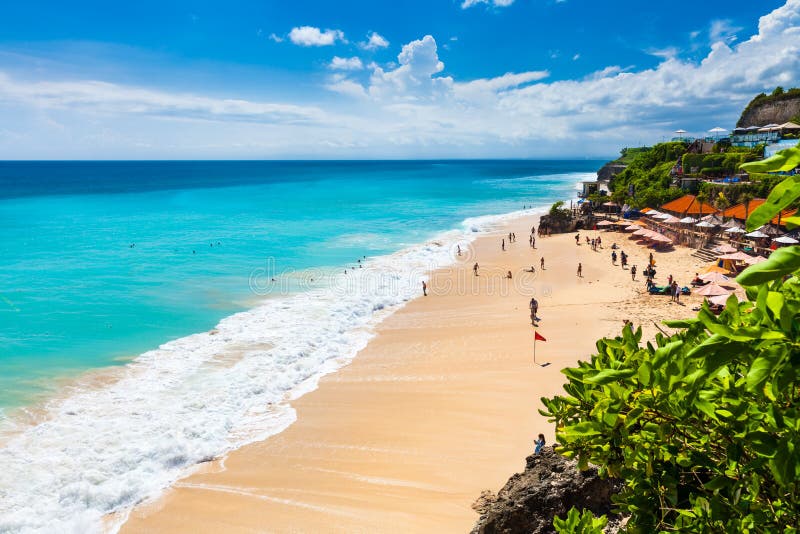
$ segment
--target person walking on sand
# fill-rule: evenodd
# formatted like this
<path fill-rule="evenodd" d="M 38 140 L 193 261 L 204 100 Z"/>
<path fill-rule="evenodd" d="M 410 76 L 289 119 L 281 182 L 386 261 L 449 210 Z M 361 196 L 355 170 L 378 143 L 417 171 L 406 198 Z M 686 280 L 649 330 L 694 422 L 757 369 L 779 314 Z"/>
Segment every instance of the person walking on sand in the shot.
<path fill-rule="evenodd" d="M 577 271 L 577 275 L 578 277 L 582 277 L 582 265 L 580 262 L 578 265 Z"/>
<path fill-rule="evenodd" d="M 580 246 L 580 235 L 579 233 L 575 235 L 575 237 L 576 245 Z"/>
<path fill-rule="evenodd" d="M 505 251 L 505 239 L 502 239 L 501 242 L 501 247 L 502 251 Z"/>
<path fill-rule="evenodd" d="M 423 295 L 426 296 L 427 296 L 427 285 L 425 281 L 422 281 L 422 285 Z"/>
<path fill-rule="evenodd" d="M 616 251 L 613 251 L 612 249 L 611 257 L 613 266 L 614 265 L 616 265 L 617 257 Z"/>
<path fill-rule="evenodd" d="M 478 272 L 479 266 L 477 262 L 476 262 L 473 267 L 474 276 L 478 277 Z"/>
<path fill-rule="evenodd" d="M 546 269 L 544 268 L 545 262 L 545 260 L 542 256 L 540 259 L 540 269 L 542 270 Z"/>
<path fill-rule="evenodd" d="M 634 266 L 632 266 L 630 271 L 631 273 L 632 281 L 636 281 L 635 280 L 637 268 L 634 264 Z"/>
<path fill-rule="evenodd" d="M 536 245 L 536 240 L 534 236 L 532 234 L 531 237 L 531 247 L 535 249 L 536 248 L 535 243 Z"/>
<path fill-rule="evenodd" d="M 462 256 L 462 253 L 460 245 L 457 245 L 457 254 L 459 257 Z"/>
<path fill-rule="evenodd" d="M 533 326 L 536 326 L 537 317 L 538 309 L 538 301 L 533 296 L 529 304 L 531 320 Z"/>
<path fill-rule="evenodd" d="M 545 439 L 544 435 L 540 433 L 538 436 L 538 439 L 534 441 L 535 447 L 534 455 L 535 454 L 539 454 L 545 445 Z"/>

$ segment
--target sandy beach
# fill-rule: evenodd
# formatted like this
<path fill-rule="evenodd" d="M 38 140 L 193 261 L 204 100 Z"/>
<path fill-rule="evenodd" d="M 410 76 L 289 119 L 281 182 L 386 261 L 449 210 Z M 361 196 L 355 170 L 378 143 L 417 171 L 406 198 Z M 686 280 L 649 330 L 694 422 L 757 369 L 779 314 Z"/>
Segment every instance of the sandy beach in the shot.
<path fill-rule="evenodd" d="M 667 296 L 647 296 L 642 275 L 632 282 L 630 272 L 610 263 L 611 245 L 616 241 L 642 273 L 649 251 L 619 232 L 588 232 L 603 237 L 603 247 L 595 252 L 584 241 L 577 247 L 572 233 L 537 239 L 535 251 L 527 241 L 534 218 L 521 218 L 477 240 L 453 268 L 431 273 L 429 296 L 416 299 L 380 324 L 376 336 L 350 365 L 323 379 L 318 389 L 292 402 L 298 420 L 282 433 L 233 452 L 174 485 L 161 499 L 135 508 L 121 532 L 467 532 L 478 517 L 471 507 L 482 490 L 498 490 L 512 474 L 522 469 L 539 431 L 552 443 L 554 429 L 538 412 L 541 397 L 559 393 L 564 380 L 559 370 L 591 355 L 597 338 L 619 333 L 625 318 L 643 326 L 646 339 L 655 333 L 654 321 L 687 316 L 703 297 L 691 296 L 674 305 Z M 702 262 L 682 248 L 656 255 L 657 283 L 664 283 L 669 273 L 686 286 Z M 533 360 L 533 330 L 527 309 L 532 294 L 539 300 L 539 333 L 548 340 L 537 344 L 536 365 Z M 515 231 L 518 240 L 501 250 L 500 239 Z M 478 261 L 480 276 L 474 278 L 471 265 Z M 583 277 L 575 275 L 579 261 L 583 267 Z M 539 269 L 539 258 L 545 257 L 545 271 Z M 536 274 L 522 272 L 534 264 Z M 514 279 L 504 278 L 510 269 Z"/>

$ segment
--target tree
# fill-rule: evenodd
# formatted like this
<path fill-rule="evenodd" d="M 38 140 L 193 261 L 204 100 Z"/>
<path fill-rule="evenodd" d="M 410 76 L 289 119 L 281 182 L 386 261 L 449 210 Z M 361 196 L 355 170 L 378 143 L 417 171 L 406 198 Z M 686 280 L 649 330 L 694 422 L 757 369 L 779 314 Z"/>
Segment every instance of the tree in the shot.
<path fill-rule="evenodd" d="M 704 191 L 702 191 L 697 194 L 696 199 L 699 204 L 700 212 L 700 218 L 704 217 L 703 216 L 703 205 L 707 202 L 709 198 L 708 194 Z"/>

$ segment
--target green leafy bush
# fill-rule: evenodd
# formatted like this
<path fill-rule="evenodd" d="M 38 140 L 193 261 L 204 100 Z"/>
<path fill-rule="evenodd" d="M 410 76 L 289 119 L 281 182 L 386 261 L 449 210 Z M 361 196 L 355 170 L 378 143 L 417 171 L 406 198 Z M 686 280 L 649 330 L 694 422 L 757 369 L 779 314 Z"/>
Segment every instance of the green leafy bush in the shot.
<path fill-rule="evenodd" d="M 678 331 L 671 335 L 657 335 L 654 343 L 642 344 L 642 331 L 626 326 L 619 337 L 597 341 L 597 353 L 588 361 L 563 371 L 568 379 L 564 395 L 542 400 L 546 408 L 540 412 L 555 422 L 562 453 L 579 459 L 579 466 L 598 465 L 602 474 L 623 479 L 626 485 L 614 501 L 619 511 L 629 515 L 628 532 L 796 532 L 800 521 L 800 280 L 800 246 L 777 249 L 766 262 L 749 267 L 736 280 L 746 288 L 748 301 L 741 303 L 732 295 L 721 314 L 716 317 L 705 304 L 696 318 L 665 323 Z M 790 178 L 781 183 L 747 223 L 749 228 L 771 218 L 786 205 L 800 198 L 800 185 Z"/>
<path fill-rule="evenodd" d="M 606 515 L 596 518 L 590 511 L 586 510 L 582 513 L 573 506 L 568 513 L 566 518 L 562 519 L 555 516 L 553 524 L 557 533 L 564 534 L 602 534 L 607 522 Z"/>

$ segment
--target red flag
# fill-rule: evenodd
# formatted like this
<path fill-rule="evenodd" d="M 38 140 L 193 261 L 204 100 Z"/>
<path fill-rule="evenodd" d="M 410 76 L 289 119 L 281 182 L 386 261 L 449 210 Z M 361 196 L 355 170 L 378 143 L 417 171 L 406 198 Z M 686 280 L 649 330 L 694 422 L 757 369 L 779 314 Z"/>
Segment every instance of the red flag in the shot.
<path fill-rule="evenodd" d="M 535 340 L 545 341 L 547 340 L 536 331 L 535 332 Z"/>

